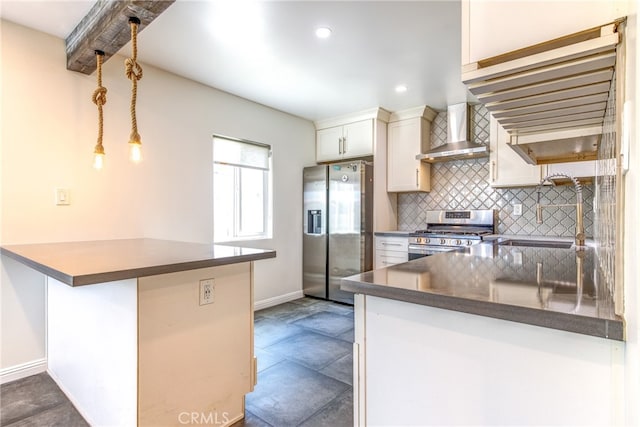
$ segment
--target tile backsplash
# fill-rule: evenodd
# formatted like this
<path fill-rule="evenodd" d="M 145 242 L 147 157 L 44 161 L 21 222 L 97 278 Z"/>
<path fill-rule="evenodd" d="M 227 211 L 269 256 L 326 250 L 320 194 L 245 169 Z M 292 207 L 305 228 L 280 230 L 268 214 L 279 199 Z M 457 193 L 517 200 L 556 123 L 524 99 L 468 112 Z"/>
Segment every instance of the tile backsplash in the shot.
<path fill-rule="evenodd" d="M 431 193 L 402 193 L 398 195 L 398 230 L 409 231 L 425 228 L 425 210 L 444 209 L 498 209 L 498 234 L 519 234 L 557 236 L 573 236 L 575 232 L 575 209 L 568 207 L 544 209 L 544 224 L 537 224 L 535 216 L 536 193 L 535 188 L 492 188 L 489 183 L 489 158 L 461 160 L 432 164 L 431 169 Z M 475 142 L 489 142 L 489 112 L 481 104 L 474 107 L 470 117 Z M 574 187 L 569 185 L 547 186 L 543 189 L 542 200 L 543 204 L 575 204 L 575 194 Z M 587 236 L 593 236 L 594 221 L 593 200 L 594 190 L 593 185 L 583 185 L 584 209 L 584 223 Z M 432 147 L 446 143 L 446 112 L 438 114 L 432 123 L 431 136 Z M 513 216 L 513 204 L 522 204 L 522 216 Z"/>

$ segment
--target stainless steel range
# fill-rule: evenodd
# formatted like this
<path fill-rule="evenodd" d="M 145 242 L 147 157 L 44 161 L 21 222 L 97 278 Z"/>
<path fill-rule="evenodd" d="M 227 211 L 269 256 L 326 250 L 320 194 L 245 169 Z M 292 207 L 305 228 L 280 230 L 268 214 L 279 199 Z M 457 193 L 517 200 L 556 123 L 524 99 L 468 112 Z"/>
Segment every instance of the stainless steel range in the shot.
<path fill-rule="evenodd" d="M 414 231 L 409 236 L 409 260 L 415 259 L 480 243 L 485 236 L 495 233 L 497 221 L 497 211 L 493 210 L 440 210 L 426 212 L 427 229 Z"/>

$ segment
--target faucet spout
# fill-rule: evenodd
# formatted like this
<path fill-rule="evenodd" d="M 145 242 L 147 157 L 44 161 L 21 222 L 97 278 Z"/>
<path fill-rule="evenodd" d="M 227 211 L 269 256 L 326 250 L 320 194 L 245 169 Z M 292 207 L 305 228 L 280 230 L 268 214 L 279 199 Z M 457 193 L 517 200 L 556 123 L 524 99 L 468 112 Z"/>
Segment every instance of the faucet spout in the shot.
<path fill-rule="evenodd" d="M 566 206 L 575 206 L 576 212 L 575 246 L 579 248 L 585 246 L 585 240 L 586 238 L 584 228 L 582 186 L 578 180 L 574 177 L 563 173 L 555 173 L 547 176 L 542 179 L 536 188 L 537 195 L 536 212 L 536 218 L 538 225 L 543 223 L 542 209 L 546 207 L 557 206 L 557 207 Z M 572 181 L 576 194 L 576 201 L 575 205 L 541 205 L 541 195 L 542 187 L 546 181 L 555 185 L 552 179 L 555 178 L 566 178 Z"/>

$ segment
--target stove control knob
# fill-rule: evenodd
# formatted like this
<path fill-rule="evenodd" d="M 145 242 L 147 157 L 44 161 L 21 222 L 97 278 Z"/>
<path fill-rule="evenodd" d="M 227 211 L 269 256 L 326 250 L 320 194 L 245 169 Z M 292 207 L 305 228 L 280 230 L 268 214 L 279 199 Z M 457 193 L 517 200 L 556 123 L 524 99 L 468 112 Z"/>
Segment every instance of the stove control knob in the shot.
<path fill-rule="evenodd" d="M 425 238 L 421 237 L 419 238 L 418 239 L 418 243 L 423 244 L 425 243 Z"/>
<path fill-rule="evenodd" d="M 468 240 L 466 244 L 468 245 L 472 245 L 473 243 L 473 241 L 472 240 Z"/>
<path fill-rule="evenodd" d="M 458 239 L 456 241 L 456 245 L 460 245 L 462 244 L 462 240 Z"/>
<path fill-rule="evenodd" d="M 446 244 L 446 240 L 444 239 L 440 239 L 440 244 L 444 245 Z"/>
<path fill-rule="evenodd" d="M 425 238 L 424 241 L 424 243 L 428 244 L 429 242 L 430 244 L 430 238 Z"/>

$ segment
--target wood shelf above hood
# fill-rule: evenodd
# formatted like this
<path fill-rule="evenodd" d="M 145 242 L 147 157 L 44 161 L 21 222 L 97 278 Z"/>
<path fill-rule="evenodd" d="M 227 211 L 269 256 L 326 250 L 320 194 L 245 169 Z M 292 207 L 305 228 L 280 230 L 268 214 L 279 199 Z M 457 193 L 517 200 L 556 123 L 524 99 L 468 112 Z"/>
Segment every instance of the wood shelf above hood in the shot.
<path fill-rule="evenodd" d="M 615 22 L 515 51 L 462 66 L 462 81 L 511 136 L 511 145 L 528 163 L 537 164 L 594 159 L 597 151 L 609 93 L 615 70 L 617 55 L 616 49 L 620 41 L 619 25 L 625 20 Z"/>

